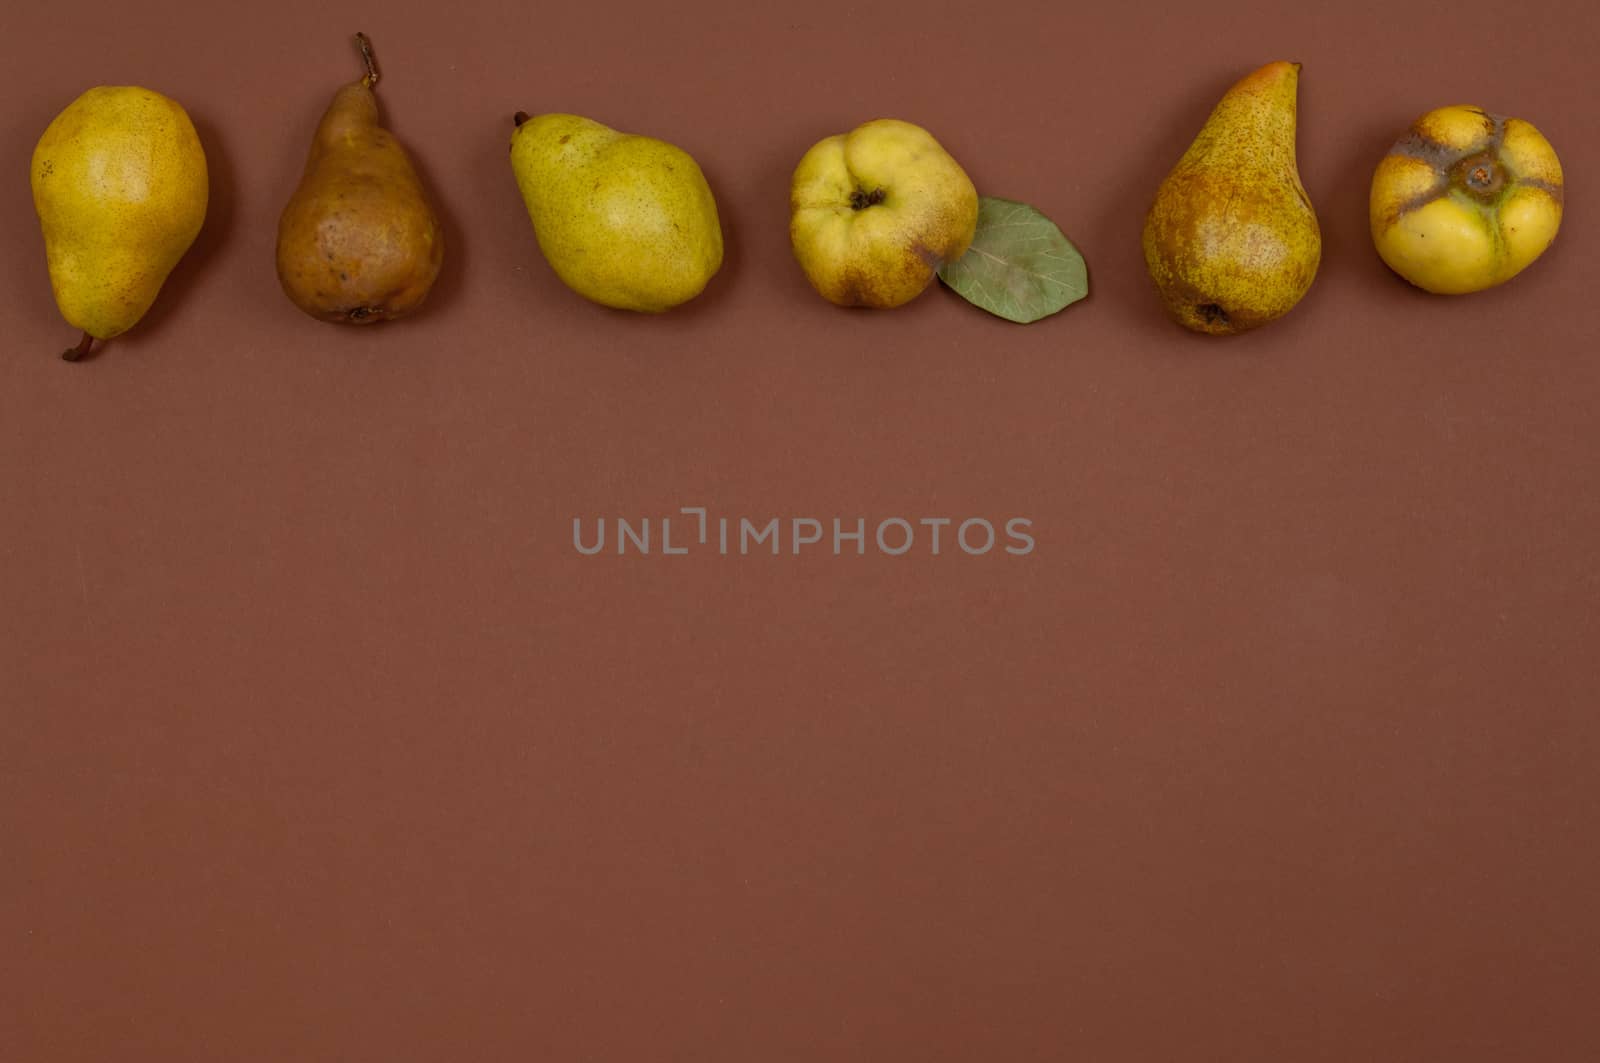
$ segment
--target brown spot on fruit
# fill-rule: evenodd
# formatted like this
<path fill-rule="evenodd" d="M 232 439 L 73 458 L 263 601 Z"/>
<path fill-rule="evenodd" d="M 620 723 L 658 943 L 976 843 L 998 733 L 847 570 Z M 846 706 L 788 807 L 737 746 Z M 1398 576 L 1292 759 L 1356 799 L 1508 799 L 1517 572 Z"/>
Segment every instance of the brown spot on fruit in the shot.
<path fill-rule="evenodd" d="M 1481 200 L 1487 201 L 1496 197 L 1505 185 L 1505 172 L 1494 152 L 1482 152 L 1463 159 L 1453 167 L 1453 175 L 1458 183 L 1467 191 Z"/>
<path fill-rule="evenodd" d="M 859 189 L 855 190 L 852 194 L 849 201 L 852 209 L 858 211 L 881 204 L 887 196 L 883 188 L 876 188 L 869 192 Z"/>

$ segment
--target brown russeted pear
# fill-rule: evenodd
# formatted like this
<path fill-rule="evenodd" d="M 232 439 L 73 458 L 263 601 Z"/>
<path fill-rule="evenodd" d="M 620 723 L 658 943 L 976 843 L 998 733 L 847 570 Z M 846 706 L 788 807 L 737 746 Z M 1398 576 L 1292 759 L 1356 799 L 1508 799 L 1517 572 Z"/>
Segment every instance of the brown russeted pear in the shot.
<path fill-rule="evenodd" d="M 277 246 L 277 272 L 290 301 L 315 318 L 338 323 L 365 324 L 406 316 L 422 303 L 439 273 L 443 249 L 442 230 L 411 160 L 394 136 L 380 125 L 374 88 L 380 78 L 368 38 L 359 32 L 355 39 L 366 67 L 363 77 L 337 90 L 317 129 L 301 181 L 280 217 Z"/>
<path fill-rule="evenodd" d="M 1310 288 L 1320 262 L 1321 238 L 1316 216 L 1299 177 L 1296 158 L 1297 88 L 1300 64 L 1276 61 L 1250 74 L 1227 91 L 1188 150 L 1161 185 L 1146 220 L 1142 239 L 1147 266 L 1170 316 L 1185 327 L 1209 334 L 1232 334 L 1259 326 L 1286 314 Z"/>

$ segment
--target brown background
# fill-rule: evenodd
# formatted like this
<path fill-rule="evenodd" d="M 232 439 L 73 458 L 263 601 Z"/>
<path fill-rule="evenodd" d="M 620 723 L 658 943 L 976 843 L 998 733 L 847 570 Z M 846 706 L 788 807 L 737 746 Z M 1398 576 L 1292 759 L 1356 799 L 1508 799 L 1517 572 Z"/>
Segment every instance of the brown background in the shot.
<path fill-rule="evenodd" d="M 239 7 L 161 2 L 10 4 L 0 36 L 0 287 L 7 337 L 0 402 L 0 1061 L 561 1060 L 1595 1060 L 1600 966 L 1599 666 L 1600 372 L 1594 341 L 1597 8 L 1590 0 L 1505 4 L 1018 4 L 1002 15 L 913 3 L 470 4 L 277 2 Z M 809 143 L 880 114 L 926 124 L 990 193 L 1028 200 L 1055 218 L 1087 254 L 1094 294 L 1059 318 L 1022 330 L 935 291 L 899 313 L 841 312 L 811 294 L 786 247 L 786 178 Z M 67 366 L 25 178 L 30 147 L 53 115 L 89 84 L 159 87 L 192 111 L 212 162 L 214 201 L 205 231 L 146 321 L 92 364 Z M 1152 190 L 1233 79 L 1277 57 L 1303 61 L 1301 160 L 1327 239 L 1321 277 L 1293 316 L 1233 342 L 1191 337 L 1165 322 L 1143 274 L 1137 233 Z M 513 110 L 570 110 L 675 141 L 699 157 L 718 195 L 731 246 L 724 269 L 700 301 L 662 319 L 608 313 L 563 290 L 540 258 L 505 161 Z M 386 73 L 380 98 L 448 215 L 447 271 L 422 317 L 366 332 L 314 323 L 283 300 L 272 270 L 274 227 L 327 96 L 354 73 L 353 30 L 371 33 Z M 1554 250 L 1512 286 L 1467 299 L 1428 298 L 1385 271 L 1365 234 L 1366 183 L 1384 148 L 1419 112 L 1473 102 L 1541 125 L 1567 163 L 1570 212 Z M 1039 544 L 1032 557 L 582 558 L 570 546 L 572 517 L 665 515 L 698 503 L 726 515 L 1032 517 Z"/>

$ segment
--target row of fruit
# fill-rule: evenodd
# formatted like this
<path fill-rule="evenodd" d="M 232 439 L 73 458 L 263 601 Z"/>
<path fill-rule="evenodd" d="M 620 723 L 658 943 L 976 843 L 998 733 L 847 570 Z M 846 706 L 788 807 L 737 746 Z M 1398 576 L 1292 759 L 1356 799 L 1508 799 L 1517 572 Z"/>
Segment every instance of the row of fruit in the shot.
<path fill-rule="evenodd" d="M 1088 292 L 1083 259 L 1047 218 L 1023 204 L 979 196 L 965 171 L 926 130 L 905 121 L 879 119 L 813 145 L 792 174 L 790 236 L 796 258 L 817 293 L 839 305 L 890 308 L 912 301 L 938 277 L 971 302 L 1012 321 L 1028 322 L 1058 311 Z M 65 356 L 72 361 L 137 324 L 202 227 L 208 199 L 206 159 L 192 123 L 176 101 L 140 87 L 95 87 L 51 121 L 34 151 L 31 180 L 55 296 L 63 317 L 84 336 Z M 1230 88 L 1156 194 L 1142 234 L 1147 267 L 1171 318 L 1195 331 L 1224 335 L 1253 328 L 1287 313 L 1309 289 L 1321 260 L 1320 226 L 1298 174 L 1295 150 L 1299 64 L 1276 61 Z M 601 305 L 642 312 L 663 312 L 697 296 L 720 267 L 724 245 L 715 199 L 695 159 L 674 145 L 567 114 L 516 115 L 510 162 L 543 254 L 566 286 Z M 1377 167 L 1369 200 L 1373 239 L 1383 260 L 1410 282 L 1436 293 L 1465 293 L 1504 282 L 1535 260 L 1554 240 L 1563 208 L 1563 173 L 1552 147 L 1530 123 L 1454 105 L 1430 112 L 1414 123 Z M 356 34 L 365 73 L 337 91 L 318 126 L 303 176 L 279 220 L 276 270 L 293 304 L 321 320 L 360 325 L 403 317 L 424 303 L 445 253 L 441 226 L 406 151 L 380 123 L 374 89 L 380 77 L 368 39 Z"/>

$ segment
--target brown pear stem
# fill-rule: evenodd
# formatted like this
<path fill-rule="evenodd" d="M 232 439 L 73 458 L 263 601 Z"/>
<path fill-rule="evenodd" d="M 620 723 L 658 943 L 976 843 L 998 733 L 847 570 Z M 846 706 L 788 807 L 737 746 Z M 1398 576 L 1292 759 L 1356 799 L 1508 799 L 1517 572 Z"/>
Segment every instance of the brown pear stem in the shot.
<path fill-rule="evenodd" d="M 63 352 L 61 357 L 68 362 L 78 362 L 88 354 L 95 339 L 89 333 L 85 331 L 77 345 Z"/>
<path fill-rule="evenodd" d="M 522 111 L 517 111 L 513 118 L 514 126 L 519 127 L 530 119 L 530 115 L 526 112 Z"/>
<path fill-rule="evenodd" d="M 374 88 L 380 79 L 380 73 L 377 67 L 370 40 L 361 32 L 357 32 L 354 39 L 359 50 L 366 68 L 366 73 L 361 80 L 362 85 L 369 89 Z"/>

